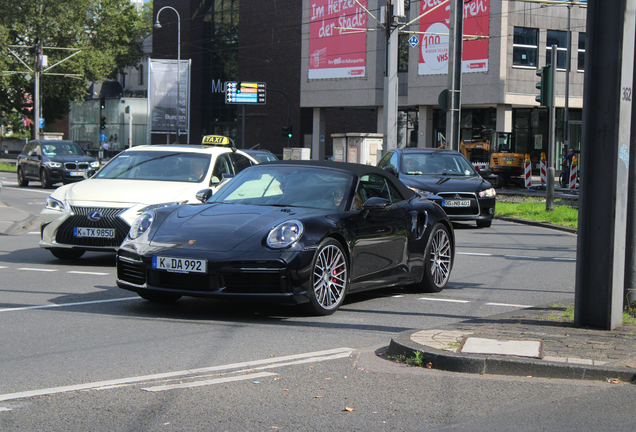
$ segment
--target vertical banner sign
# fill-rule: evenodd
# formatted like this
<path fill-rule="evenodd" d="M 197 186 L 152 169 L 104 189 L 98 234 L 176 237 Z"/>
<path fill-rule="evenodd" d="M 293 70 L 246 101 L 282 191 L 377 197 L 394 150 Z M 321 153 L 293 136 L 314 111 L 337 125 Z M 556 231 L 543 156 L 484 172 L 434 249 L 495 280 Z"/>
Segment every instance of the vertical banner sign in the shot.
<path fill-rule="evenodd" d="M 175 133 L 178 125 L 181 134 L 187 134 L 189 127 L 189 76 L 190 60 L 182 60 L 179 68 L 177 60 L 163 60 L 149 59 L 149 83 L 148 96 L 150 119 L 150 130 L 154 133 Z M 180 83 L 176 81 L 180 73 Z"/>
<path fill-rule="evenodd" d="M 348 78 L 365 76 L 366 70 L 366 31 L 367 19 L 366 12 L 353 0 L 315 0 L 311 1 L 310 16 L 309 63 L 308 79 Z M 367 8 L 367 0 L 359 0 L 360 4 Z"/>
<path fill-rule="evenodd" d="M 420 51 L 418 70 L 419 75 L 448 74 L 449 39 L 450 1 L 448 3 L 433 10 L 420 19 L 420 31 L 423 32 Z M 462 54 L 462 72 L 483 72 L 488 71 L 488 48 L 490 0 L 473 0 L 464 4 L 463 27 L 464 38 Z M 424 13 L 440 4 L 444 0 L 422 0 L 420 14 Z"/>

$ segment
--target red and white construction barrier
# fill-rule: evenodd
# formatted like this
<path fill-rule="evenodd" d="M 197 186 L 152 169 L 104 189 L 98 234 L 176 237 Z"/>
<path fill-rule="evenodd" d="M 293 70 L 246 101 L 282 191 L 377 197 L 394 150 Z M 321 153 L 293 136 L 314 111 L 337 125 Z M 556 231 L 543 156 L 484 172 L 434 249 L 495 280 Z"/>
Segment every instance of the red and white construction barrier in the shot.
<path fill-rule="evenodd" d="M 525 164 L 524 162 L 525 170 L 525 187 L 527 188 L 531 188 L 532 186 L 532 181 L 531 164 L 529 155 L 527 154 L 525 158 Z"/>
<path fill-rule="evenodd" d="M 571 190 L 575 190 L 577 185 L 577 182 L 576 182 L 578 174 L 578 162 L 576 157 L 572 158 L 572 163 L 570 168 L 569 185 L 569 189 Z"/>
<path fill-rule="evenodd" d="M 540 168 L 540 172 L 541 186 L 545 186 L 547 183 L 547 165 L 545 155 L 545 153 L 541 153 Z"/>

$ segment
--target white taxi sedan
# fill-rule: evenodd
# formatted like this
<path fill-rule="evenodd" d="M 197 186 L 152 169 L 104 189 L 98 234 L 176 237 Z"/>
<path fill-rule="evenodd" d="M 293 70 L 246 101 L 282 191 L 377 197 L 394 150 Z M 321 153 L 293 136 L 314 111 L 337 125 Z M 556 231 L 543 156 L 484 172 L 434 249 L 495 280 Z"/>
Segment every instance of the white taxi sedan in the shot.
<path fill-rule="evenodd" d="M 141 212 L 166 206 L 197 202 L 196 194 L 203 189 L 219 186 L 223 180 L 258 162 L 247 154 L 230 146 L 230 140 L 225 137 L 204 137 L 204 142 L 215 142 L 219 145 L 157 145 L 133 147 L 119 154 L 89 179 L 60 187 L 46 199 L 46 204 L 40 215 L 41 233 L 40 247 L 50 250 L 55 257 L 69 260 L 79 258 L 87 251 L 115 252 L 128 233 L 131 225 Z"/>

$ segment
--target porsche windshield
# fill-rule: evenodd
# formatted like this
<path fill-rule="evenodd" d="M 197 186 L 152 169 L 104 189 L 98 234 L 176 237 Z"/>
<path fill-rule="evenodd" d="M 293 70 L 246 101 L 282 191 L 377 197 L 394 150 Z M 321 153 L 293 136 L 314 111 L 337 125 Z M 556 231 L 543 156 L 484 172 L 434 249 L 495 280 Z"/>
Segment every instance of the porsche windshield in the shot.
<path fill-rule="evenodd" d="M 209 202 L 217 202 L 258 205 L 305 207 L 343 211 L 351 194 L 354 176 L 351 174 L 335 170 L 304 166 L 254 166 L 245 170 L 230 182 L 211 198 Z"/>
<path fill-rule="evenodd" d="M 152 180 L 165 181 L 190 182 L 198 183 L 204 179 L 210 164 L 210 155 L 206 154 L 165 151 L 128 151 L 121 154 L 110 162 L 97 174 L 95 178 L 102 179 Z"/>
<path fill-rule="evenodd" d="M 478 174 L 470 163 L 461 154 L 449 153 L 404 153 L 402 157 L 401 172 L 407 175 L 437 175 L 460 176 L 476 176 Z"/>

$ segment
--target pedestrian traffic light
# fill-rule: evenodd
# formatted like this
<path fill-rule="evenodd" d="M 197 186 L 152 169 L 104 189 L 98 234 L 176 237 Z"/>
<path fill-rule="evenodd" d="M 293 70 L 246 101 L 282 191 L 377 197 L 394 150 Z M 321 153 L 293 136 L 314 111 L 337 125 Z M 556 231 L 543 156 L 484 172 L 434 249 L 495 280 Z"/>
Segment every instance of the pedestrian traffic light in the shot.
<path fill-rule="evenodd" d="M 102 130 L 106 128 L 106 117 L 102 116 L 100 120 L 100 129 L 102 129 Z"/>
<path fill-rule="evenodd" d="M 292 138 L 292 126 L 290 125 L 282 128 L 282 136 L 284 136 L 288 138 Z"/>
<path fill-rule="evenodd" d="M 534 98 L 541 106 L 550 107 L 552 98 L 552 69 L 551 65 L 547 65 L 542 68 L 536 70 L 536 75 L 542 78 L 540 82 L 536 83 L 536 88 L 540 90 L 540 94 Z"/>

